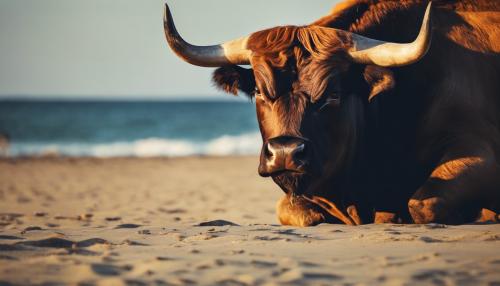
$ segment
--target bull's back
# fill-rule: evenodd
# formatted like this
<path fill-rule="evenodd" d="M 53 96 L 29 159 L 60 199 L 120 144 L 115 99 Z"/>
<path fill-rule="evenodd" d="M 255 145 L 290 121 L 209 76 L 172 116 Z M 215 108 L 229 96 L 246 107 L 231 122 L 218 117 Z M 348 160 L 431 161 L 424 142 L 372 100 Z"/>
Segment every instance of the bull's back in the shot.
<path fill-rule="evenodd" d="M 463 12 L 456 12 L 456 15 L 461 18 L 462 21 L 455 23 L 450 23 L 450 26 L 446 26 L 446 22 L 441 24 L 445 27 L 437 27 L 443 30 L 449 39 L 463 47 L 477 52 L 499 54 L 500 52 L 500 10 L 498 11 Z"/>
<path fill-rule="evenodd" d="M 380 38 L 393 35 L 393 41 L 399 40 L 400 35 L 413 33 L 419 26 L 420 17 L 428 1 L 418 0 L 404 0 L 400 1 L 386 0 L 346 0 L 336 5 L 328 15 L 320 19 L 312 24 L 347 30 L 364 35 Z M 449 39 L 467 48 L 483 52 L 493 52 L 500 53 L 500 1 L 482 0 L 433 0 L 434 12 L 434 28 L 449 36 Z"/>
<path fill-rule="evenodd" d="M 433 0 L 433 21 L 434 35 L 431 49 L 424 64 L 416 66 L 416 70 L 420 73 L 427 69 L 426 74 L 432 75 L 431 81 L 441 76 L 448 78 L 446 84 L 451 85 L 453 80 L 458 86 L 463 85 L 476 91 L 474 96 L 477 103 L 481 101 L 480 97 L 486 101 L 489 109 L 493 105 L 500 111 L 500 56 L 500 1 L 482 0 Z M 419 24 L 428 0 L 408 0 L 404 1 L 382 0 L 377 1 L 369 0 L 351 0 L 338 3 L 330 13 L 313 24 L 347 30 L 376 39 L 399 42 L 405 42 L 412 41 L 418 32 Z M 468 96 L 461 96 L 458 100 L 462 99 L 467 105 Z"/>

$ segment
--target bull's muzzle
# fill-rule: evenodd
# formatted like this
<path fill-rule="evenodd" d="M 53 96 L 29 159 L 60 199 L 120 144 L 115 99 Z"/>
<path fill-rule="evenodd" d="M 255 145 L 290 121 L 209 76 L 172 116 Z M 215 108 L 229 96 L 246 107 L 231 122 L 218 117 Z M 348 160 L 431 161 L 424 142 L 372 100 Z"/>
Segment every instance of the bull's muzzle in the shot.
<path fill-rule="evenodd" d="M 259 169 L 259 174 L 264 177 L 267 177 L 286 172 L 302 173 L 306 173 L 310 165 L 311 157 L 310 142 L 306 139 L 298 137 L 288 136 L 280 136 L 268 140 L 263 146 L 261 154 Z"/>

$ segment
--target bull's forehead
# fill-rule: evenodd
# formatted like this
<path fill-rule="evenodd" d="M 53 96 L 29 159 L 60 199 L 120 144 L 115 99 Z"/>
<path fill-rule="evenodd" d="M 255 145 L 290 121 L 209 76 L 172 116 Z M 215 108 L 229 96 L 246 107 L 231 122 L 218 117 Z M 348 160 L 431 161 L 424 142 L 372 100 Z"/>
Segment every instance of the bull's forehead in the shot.
<path fill-rule="evenodd" d="M 292 136 L 302 136 L 301 128 L 309 101 L 306 97 L 301 94 L 288 93 L 284 95 L 278 96 L 275 100 L 271 100 L 263 95 L 256 96 L 257 109 L 260 125 L 265 137 L 270 138 L 287 135 Z"/>
<path fill-rule="evenodd" d="M 296 46 L 291 50 L 283 50 L 276 53 L 255 56 L 252 61 L 252 66 L 257 86 L 261 92 L 272 100 L 291 93 L 300 95 L 307 98 L 310 102 L 316 102 L 320 100 L 325 93 L 338 91 L 340 88 L 340 75 L 349 69 L 349 63 L 341 57 L 333 56 L 327 60 L 317 59 L 311 56 L 308 52 L 303 50 L 300 46 Z"/>

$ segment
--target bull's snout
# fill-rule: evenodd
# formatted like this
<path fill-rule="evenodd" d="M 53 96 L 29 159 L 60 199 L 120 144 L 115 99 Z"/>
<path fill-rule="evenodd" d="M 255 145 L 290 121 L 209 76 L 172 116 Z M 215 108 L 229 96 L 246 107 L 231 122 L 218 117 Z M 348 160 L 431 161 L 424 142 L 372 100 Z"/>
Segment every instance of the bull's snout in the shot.
<path fill-rule="evenodd" d="M 259 170 L 259 174 L 264 177 L 272 176 L 279 173 L 288 172 L 305 173 L 310 163 L 311 152 L 308 140 L 303 138 L 288 136 L 279 136 L 281 137 L 276 137 L 269 140 L 264 144 L 261 155 Z"/>

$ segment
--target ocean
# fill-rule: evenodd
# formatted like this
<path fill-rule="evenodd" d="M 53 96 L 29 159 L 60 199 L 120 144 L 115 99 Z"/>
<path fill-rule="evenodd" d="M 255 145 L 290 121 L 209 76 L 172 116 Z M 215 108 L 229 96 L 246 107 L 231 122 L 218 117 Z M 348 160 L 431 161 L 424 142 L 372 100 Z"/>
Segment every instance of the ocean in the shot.
<path fill-rule="evenodd" d="M 103 157 L 132 156 L 137 157 L 207 155 L 215 156 L 236 155 L 249 155 L 258 154 L 262 144 L 255 113 L 255 106 L 252 102 L 178 101 L 55 101 L 0 101 L 0 134 L 8 134 L 11 140 L 7 155 L 12 157 L 23 156 L 54 155 Z"/>

